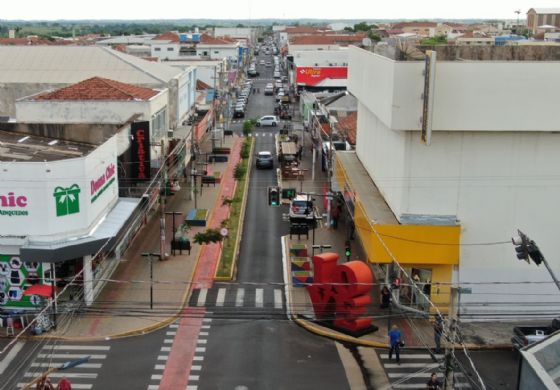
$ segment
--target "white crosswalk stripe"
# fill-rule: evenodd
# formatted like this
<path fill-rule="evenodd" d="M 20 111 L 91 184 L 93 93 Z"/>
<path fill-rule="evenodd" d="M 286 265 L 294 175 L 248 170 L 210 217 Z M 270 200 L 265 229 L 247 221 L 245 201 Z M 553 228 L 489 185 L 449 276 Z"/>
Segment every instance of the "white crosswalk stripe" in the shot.
<path fill-rule="evenodd" d="M 73 360 L 89 357 L 88 361 L 78 365 L 71 370 L 62 372 L 54 372 L 48 375 L 54 382 L 63 377 L 65 377 L 71 380 L 73 389 L 92 389 L 98 376 L 98 372 L 102 369 L 104 361 L 107 357 L 107 354 L 98 352 L 110 352 L 111 346 L 107 345 L 95 345 L 65 344 L 45 344 L 30 365 L 28 371 L 23 374 L 25 381 L 17 384 L 17 388 L 22 388 L 33 378 L 35 378 L 48 369 Z M 64 353 L 67 351 L 71 353 Z"/>
<path fill-rule="evenodd" d="M 190 306 L 213 308 L 222 308 L 226 310 L 233 307 L 240 308 L 262 309 L 267 311 L 276 310 L 283 310 L 284 296 L 282 289 L 266 287 L 245 286 L 243 287 L 222 287 L 210 289 L 204 289 L 194 290 L 190 300 Z M 205 322 L 210 319 L 204 318 Z"/>
<path fill-rule="evenodd" d="M 396 363 L 396 356 L 390 359 L 386 351 L 378 353 L 390 382 L 393 389 L 425 389 L 428 381 L 434 371 L 437 375 L 441 382 L 443 382 L 443 369 L 442 363 L 444 356 L 440 354 L 434 355 L 436 362 L 433 359 L 431 354 L 419 351 L 407 350 L 400 354 L 400 363 Z M 455 388 L 462 388 L 467 389 L 471 387 L 467 379 L 463 373 L 457 372 L 455 375 Z"/>

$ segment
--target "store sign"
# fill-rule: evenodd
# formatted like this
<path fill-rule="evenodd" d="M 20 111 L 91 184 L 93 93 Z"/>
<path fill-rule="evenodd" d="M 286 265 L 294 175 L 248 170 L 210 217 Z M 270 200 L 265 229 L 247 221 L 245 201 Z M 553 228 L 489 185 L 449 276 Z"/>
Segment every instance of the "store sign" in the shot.
<path fill-rule="evenodd" d="M 150 152 L 150 144 L 149 121 L 144 121 L 142 122 L 134 122 L 131 126 L 131 132 L 134 139 L 131 146 L 131 177 L 140 180 L 146 180 L 150 179 L 150 167 L 151 169 L 150 160 L 151 159 Z"/>
<path fill-rule="evenodd" d="M 95 202 L 98 198 L 109 186 L 115 182 L 115 178 L 116 168 L 115 164 L 111 163 L 111 164 L 107 166 L 104 173 L 96 179 L 91 180 L 90 184 L 91 194 L 91 203 Z"/>
<path fill-rule="evenodd" d="M 299 85 L 314 86 L 320 84 L 320 82 L 326 79 L 347 79 L 348 75 L 348 67 L 297 67 L 296 72 L 296 83 Z"/>
<path fill-rule="evenodd" d="M 12 217 L 13 216 L 27 216 L 29 213 L 27 209 L 28 203 L 28 198 L 23 195 L 17 195 L 13 192 L 9 192 L 4 195 L 0 195 L 0 215 Z"/>
<path fill-rule="evenodd" d="M 56 216 L 59 217 L 79 213 L 80 209 L 79 199 L 80 187 L 76 184 L 74 184 L 66 188 L 58 186 L 54 189 L 53 197 L 55 198 L 56 212 Z"/>

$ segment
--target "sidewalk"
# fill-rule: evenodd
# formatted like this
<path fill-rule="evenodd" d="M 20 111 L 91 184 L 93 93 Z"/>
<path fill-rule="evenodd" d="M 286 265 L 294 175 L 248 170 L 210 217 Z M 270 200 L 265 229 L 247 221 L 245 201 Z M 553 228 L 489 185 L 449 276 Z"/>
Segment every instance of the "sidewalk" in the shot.
<path fill-rule="evenodd" d="M 190 293 L 193 281 L 198 279 L 204 286 L 212 283 L 214 272 L 220 252 L 218 244 L 202 246 L 194 243 L 192 239 L 197 232 L 205 230 L 206 227 L 193 227 L 188 233 L 192 247 L 190 254 L 183 250 L 181 255 L 176 249 L 176 255 L 172 255 L 171 245 L 172 235 L 172 215 L 166 215 L 166 251 L 169 255 L 167 260 L 152 259 L 153 271 L 153 309 L 150 309 L 150 260 L 141 254 L 148 252 L 159 252 L 160 242 L 160 209 L 148 220 L 125 253 L 116 270 L 92 306 L 84 308 L 83 312 L 72 315 L 59 313 L 57 330 L 46 334 L 45 337 L 58 337 L 66 339 L 100 339 L 122 337 L 145 333 L 162 327 L 174 321 L 179 315 Z M 230 196 L 235 187 L 234 179 L 227 176 L 226 171 L 231 173 L 239 158 L 239 150 L 242 142 L 242 138 L 227 136 L 222 146 L 233 148 L 227 163 L 210 163 L 214 172 L 222 172 L 221 183 L 214 185 L 205 184 L 197 197 L 197 208 L 209 209 L 207 227 L 219 227 L 220 222 L 228 212 L 222 204 L 223 196 Z M 190 209 L 194 208 L 194 198 L 191 199 L 190 188 L 186 182 L 181 182 L 181 190 L 166 199 L 165 211 L 170 212 L 174 211 L 183 213 L 175 216 L 176 226 L 180 225 Z M 212 148 L 208 144 L 203 152 Z M 200 178 L 197 187 L 200 192 Z"/>

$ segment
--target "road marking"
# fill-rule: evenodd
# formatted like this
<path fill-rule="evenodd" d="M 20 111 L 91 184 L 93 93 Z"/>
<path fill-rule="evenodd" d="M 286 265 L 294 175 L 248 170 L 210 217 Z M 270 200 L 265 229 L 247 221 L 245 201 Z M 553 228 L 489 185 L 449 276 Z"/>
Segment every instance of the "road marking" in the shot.
<path fill-rule="evenodd" d="M 245 289 L 244 288 L 240 288 L 237 290 L 236 297 L 235 307 L 239 307 L 243 306 L 244 297 L 245 293 Z"/>
<path fill-rule="evenodd" d="M 149 385 L 148 388 L 148 390 L 159 390 L 159 385 Z"/>
<path fill-rule="evenodd" d="M 208 323 L 212 322 L 212 318 L 203 318 L 203 320 L 201 321 Z"/>
<path fill-rule="evenodd" d="M 49 374 L 50 379 L 51 378 L 62 378 L 62 377 L 78 379 L 96 379 L 98 375 L 97 373 L 81 373 L 59 372 L 54 372 Z M 34 378 L 40 376 L 41 374 L 42 373 L 32 372 L 26 372 L 23 377 L 30 377 Z"/>
<path fill-rule="evenodd" d="M 203 325 L 202 324 L 201 329 L 210 329 L 210 325 Z"/>
<path fill-rule="evenodd" d="M 171 351 L 171 347 L 163 346 L 165 347 L 162 347 L 160 351 L 163 352 L 169 352 Z"/>
<path fill-rule="evenodd" d="M 209 332 L 199 332 L 199 335 L 202 336 L 209 336 Z"/>
<path fill-rule="evenodd" d="M 172 344 L 174 340 L 172 339 L 164 339 L 164 344 Z"/>
<path fill-rule="evenodd" d="M 91 384 L 78 384 L 72 383 L 72 389 L 81 390 L 83 390 L 92 389 L 93 385 Z M 23 388 L 23 387 L 28 385 L 28 383 L 18 383 L 17 386 L 19 388 Z"/>
<path fill-rule="evenodd" d="M 274 292 L 274 305 L 275 309 L 282 309 L 282 290 L 280 289 L 275 289 Z"/>
<path fill-rule="evenodd" d="M 159 374 L 155 374 L 151 375 L 151 380 L 161 380 L 163 375 Z"/>
<path fill-rule="evenodd" d="M 165 333 L 167 334 L 165 335 L 170 336 L 174 336 L 176 335 L 176 331 L 169 331 Z"/>
<path fill-rule="evenodd" d="M 198 386 L 194 385 L 188 385 L 186 388 L 186 390 L 197 390 L 198 388 Z"/>
<path fill-rule="evenodd" d="M 95 368 L 93 369 L 101 368 L 103 364 L 99 363 L 83 363 L 78 366 L 81 368 Z M 31 364 L 31 367 L 45 367 L 49 368 L 52 367 L 52 363 L 48 362 L 49 363 L 41 363 L 35 362 Z"/>
<path fill-rule="evenodd" d="M 172 328 L 176 329 L 180 326 L 177 324 L 170 324 L 169 327 Z"/>
<path fill-rule="evenodd" d="M 198 339 L 197 342 L 197 344 L 207 344 L 207 340 L 205 339 Z"/>
<path fill-rule="evenodd" d="M 426 369 L 430 368 L 430 369 L 439 367 L 439 363 L 402 363 L 400 364 L 384 364 L 385 369 L 386 368 L 426 368 Z"/>
<path fill-rule="evenodd" d="M 165 365 L 160 364 L 156 364 L 154 368 L 156 370 L 163 370 L 165 369 Z"/>
<path fill-rule="evenodd" d="M 202 368 L 202 366 L 200 365 L 192 365 L 191 368 L 192 371 L 200 371 Z"/>
<path fill-rule="evenodd" d="M 18 341 L 10 350 L 3 360 L 0 363 L 0 375 L 2 374 L 11 362 L 17 355 L 24 345 L 26 343 L 23 341 Z"/>
<path fill-rule="evenodd" d="M 193 361 L 202 361 L 204 360 L 204 356 L 194 356 L 193 359 Z"/>
<path fill-rule="evenodd" d="M 199 376 L 197 375 L 189 375 L 189 381 L 197 381 L 199 380 Z"/>
<path fill-rule="evenodd" d="M 197 302 L 197 306 L 199 306 L 200 307 L 205 305 L 208 289 L 204 288 L 199 290 L 199 294 Z"/>
<path fill-rule="evenodd" d="M 226 293 L 226 288 L 219 288 L 216 300 L 216 306 L 224 306 L 225 297 Z"/>
<path fill-rule="evenodd" d="M 264 290 L 261 288 L 257 288 L 255 291 L 255 307 L 261 308 L 263 307 L 264 299 Z"/>
<path fill-rule="evenodd" d="M 50 345 L 46 345 L 41 349 L 62 350 L 100 350 L 106 351 L 110 350 L 110 346 L 96 346 L 74 345 L 55 345 L 57 346 Z"/>
<path fill-rule="evenodd" d="M 206 350 L 206 348 L 204 347 L 196 347 L 195 350 L 196 353 L 204 353 Z"/>
<path fill-rule="evenodd" d="M 160 360 L 167 361 L 169 357 L 168 355 L 159 355 L 157 358 L 158 362 Z"/>
<path fill-rule="evenodd" d="M 64 359 L 66 360 L 71 359 L 79 359 L 85 357 L 85 355 L 83 354 L 38 354 L 37 356 L 38 358 L 55 359 Z M 104 359 L 108 356 L 105 354 L 95 354 L 91 355 L 87 355 L 91 359 Z"/>

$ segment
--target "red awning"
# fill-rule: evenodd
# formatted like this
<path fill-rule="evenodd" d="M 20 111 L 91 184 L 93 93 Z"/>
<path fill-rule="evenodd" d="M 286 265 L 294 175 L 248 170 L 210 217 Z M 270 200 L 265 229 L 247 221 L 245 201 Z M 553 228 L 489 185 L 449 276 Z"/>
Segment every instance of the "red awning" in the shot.
<path fill-rule="evenodd" d="M 23 294 L 24 295 L 28 296 L 29 295 L 37 295 L 45 297 L 52 297 L 53 293 L 53 287 L 50 285 L 33 285 L 26 288 Z"/>

